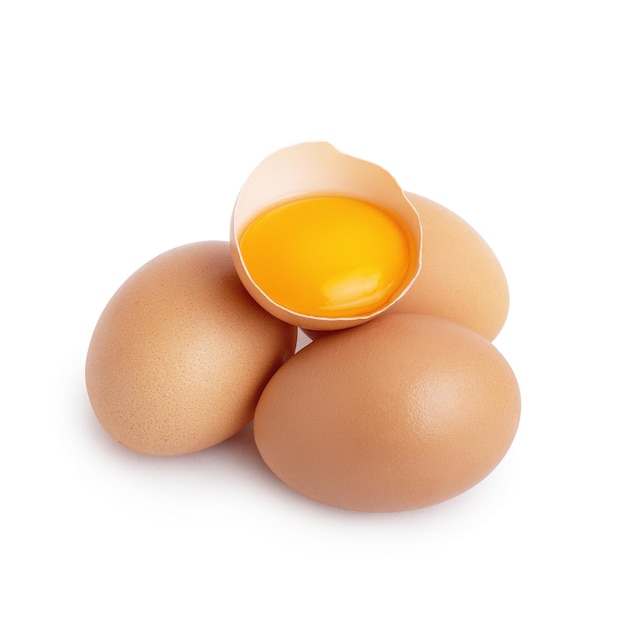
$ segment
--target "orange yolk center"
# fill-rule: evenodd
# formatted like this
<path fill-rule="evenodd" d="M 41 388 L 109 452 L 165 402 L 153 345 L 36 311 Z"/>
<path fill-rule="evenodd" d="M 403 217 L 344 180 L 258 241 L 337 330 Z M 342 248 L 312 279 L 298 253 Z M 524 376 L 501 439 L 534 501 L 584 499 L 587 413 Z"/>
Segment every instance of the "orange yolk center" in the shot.
<path fill-rule="evenodd" d="M 308 316 L 334 318 L 366 315 L 379 309 L 391 301 L 404 282 L 415 256 L 414 248 L 404 226 L 384 210 L 356 199 L 330 196 L 298 199 L 271 209 L 254 220 L 245 230 L 240 240 L 241 255 L 251 279 L 274 302 L 294 312 Z"/>

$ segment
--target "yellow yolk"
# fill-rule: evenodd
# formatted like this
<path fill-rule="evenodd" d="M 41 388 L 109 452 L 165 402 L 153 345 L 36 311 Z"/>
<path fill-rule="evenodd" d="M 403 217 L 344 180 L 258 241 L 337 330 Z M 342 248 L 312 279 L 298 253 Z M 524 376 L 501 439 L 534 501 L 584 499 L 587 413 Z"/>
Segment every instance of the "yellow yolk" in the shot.
<path fill-rule="evenodd" d="M 293 201 L 270 210 L 254 220 L 245 230 L 240 241 L 241 256 L 252 280 L 274 302 L 292 311 L 309 316 L 338 318 L 365 315 L 382 307 L 390 301 L 404 282 L 415 256 L 414 247 L 403 226 L 384 210 L 356 199 L 341 197 L 311 197 Z"/>

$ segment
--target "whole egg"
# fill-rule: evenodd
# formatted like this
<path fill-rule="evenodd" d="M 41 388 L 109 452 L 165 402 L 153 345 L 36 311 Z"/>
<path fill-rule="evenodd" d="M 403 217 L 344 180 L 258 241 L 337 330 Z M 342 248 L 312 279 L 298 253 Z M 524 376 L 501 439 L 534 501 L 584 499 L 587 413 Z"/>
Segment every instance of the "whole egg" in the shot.
<path fill-rule="evenodd" d="M 91 338 L 86 361 L 86 382 L 89 397 L 97 419 L 113 439 L 133 450 L 154 455 L 175 455 L 196 451 L 219 443 L 242 429 L 252 418 L 259 394 L 272 374 L 295 351 L 296 329 L 265 312 L 248 294 L 236 276 L 228 242 L 206 241 L 181 246 L 158 256 L 136 271 L 114 294 L 102 313 Z"/>
<path fill-rule="evenodd" d="M 492 340 L 498 335 L 506 320 L 509 307 L 509 293 L 507 281 L 500 262 L 489 245 L 474 228 L 454 212 L 433 201 L 413 193 L 405 194 L 419 213 L 423 231 L 421 271 L 414 283 L 399 301 L 390 309 L 390 313 L 412 313 L 445 317 L 458 322 Z"/>
<path fill-rule="evenodd" d="M 399 511 L 435 504 L 467 490 L 488 475 L 502 459 L 514 439 L 520 415 L 520 396 L 517 381 L 507 361 L 486 338 L 460 324 L 441 318 L 409 314 L 388 314 L 357 327 L 328 333 L 300 350 L 274 374 L 260 397 L 254 420 L 255 442 L 264 461 L 280 479 L 295 490 L 315 500 L 338 507 L 364 511 Z"/>
<path fill-rule="evenodd" d="M 437 316 L 455 321 L 477 332 L 490 340 L 494 340 L 504 325 L 507 318 L 509 307 L 509 292 L 507 280 L 498 258 L 483 237 L 466 221 L 454 212 L 431 200 L 413 193 L 405 192 L 407 198 L 418 212 L 422 228 L 421 269 L 415 280 L 405 293 L 384 314 L 408 313 Z M 325 334 L 323 330 L 302 328 L 308 336 L 315 339 Z"/>

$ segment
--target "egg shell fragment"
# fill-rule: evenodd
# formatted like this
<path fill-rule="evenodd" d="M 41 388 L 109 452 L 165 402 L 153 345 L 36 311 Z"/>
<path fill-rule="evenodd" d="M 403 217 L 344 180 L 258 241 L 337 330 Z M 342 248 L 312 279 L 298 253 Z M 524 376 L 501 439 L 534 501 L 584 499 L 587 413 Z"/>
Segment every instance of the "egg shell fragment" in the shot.
<path fill-rule="evenodd" d="M 487 339 L 465 327 L 446 319 L 408 314 L 389 314 L 358 327 L 327 334 L 299 351 L 276 372 L 260 396 L 254 419 L 255 442 L 264 461 L 282 481 L 305 496 L 336 507 L 364 511 L 401 511 L 435 504 L 464 492 L 487 476 L 497 465 L 511 445 L 518 426 L 521 405 L 517 381 L 507 361 Z"/>
<path fill-rule="evenodd" d="M 271 316 L 256 304 L 242 286 L 235 272 L 228 242 L 211 241 L 188 244 L 161 254 L 136 271 L 116 292 L 106 306 L 96 326 L 88 349 L 85 374 L 88 393 L 95 415 L 112 438 L 132 450 L 153 455 L 176 455 L 192 452 L 217 444 L 239 431 L 251 420 L 260 392 L 272 374 L 295 350 L 297 330 Z"/>
<path fill-rule="evenodd" d="M 407 291 L 419 273 L 421 262 L 421 227 L 419 215 L 393 177 L 378 165 L 344 154 L 326 142 L 310 142 L 283 148 L 264 159 L 251 174 L 242 187 L 232 213 L 230 241 L 235 268 L 244 286 L 255 300 L 271 314 L 290 324 L 318 330 L 336 330 L 361 324 L 383 313 Z M 383 209 L 401 223 L 410 236 L 414 254 L 402 285 L 390 300 L 378 310 L 366 314 L 343 317 L 326 317 L 307 315 L 291 310 L 270 298 L 253 280 L 242 256 L 239 241 L 247 226 L 259 215 L 292 200 L 316 196 L 341 196 L 358 199 Z"/>

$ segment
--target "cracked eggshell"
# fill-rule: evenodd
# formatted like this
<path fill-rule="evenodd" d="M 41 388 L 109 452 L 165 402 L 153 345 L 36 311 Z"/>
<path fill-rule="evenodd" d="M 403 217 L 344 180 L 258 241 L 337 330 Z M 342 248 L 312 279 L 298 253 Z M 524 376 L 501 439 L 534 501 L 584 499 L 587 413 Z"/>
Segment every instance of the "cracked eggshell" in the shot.
<path fill-rule="evenodd" d="M 254 418 L 254 438 L 264 462 L 286 484 L 307 497 L 336 507 L 364 511 L 400 511 L 432 505 L 464 492 L 487 476 L 499 463 L 511 445 L 517 429 L 521 409 L 518 383 L 507 361 L 488 340 L 464 326 L 442 318 L 405 314 L 387 314 L 358 327 L 327 334 L 299 351 L 275 373 L 261 395 Z"/>
<path fill-rule="evenodd" d="M 126 448 L 153 455 L 175 455 L 192 452 L 217 444 L 239 431 L 251 420 L 259 394 L 272 374 L 295 350 L 297 330 L 262 310 L 243 288 L 233 268 L 228 242 L 212 241 L 194 243 L 176 248 L 154 258 L 129 277 L 108 302 L 97 323 L 88 350 L 85 373 L 88 393 L 95 415 L 107 433 Z"/>
<path fill-rule="evenodd" d="M 233 210 L 231 222 L 231 250 L 236 271 L 246 289 L 261 306 L 276 317 L 288 323 L 305 328 L 320 330 L 336 330 L 361 324 L 381 314 L 401 299 L 418 276 L 421 264 L 421 225 L 418 213 L 391 175 L 378 165 L 343 154 L 326 142 L 310 142 L 285 148 L 274 153 L 259 164 L 242 187 Z M 411 238 L 415 254 L 405 280 L 388 303 L 379 309 L 366 315 L 346 317 L 321 317 L 306 315 L 293 311 L 272 300 L 255 283 L 246 267 L 239 245 L 240 238 L 247 227 L 255 218 L 269 210 L 293 200 L 313 196 L 341 196 L 359 199 L 385 210 L 403 224 Z"/>

